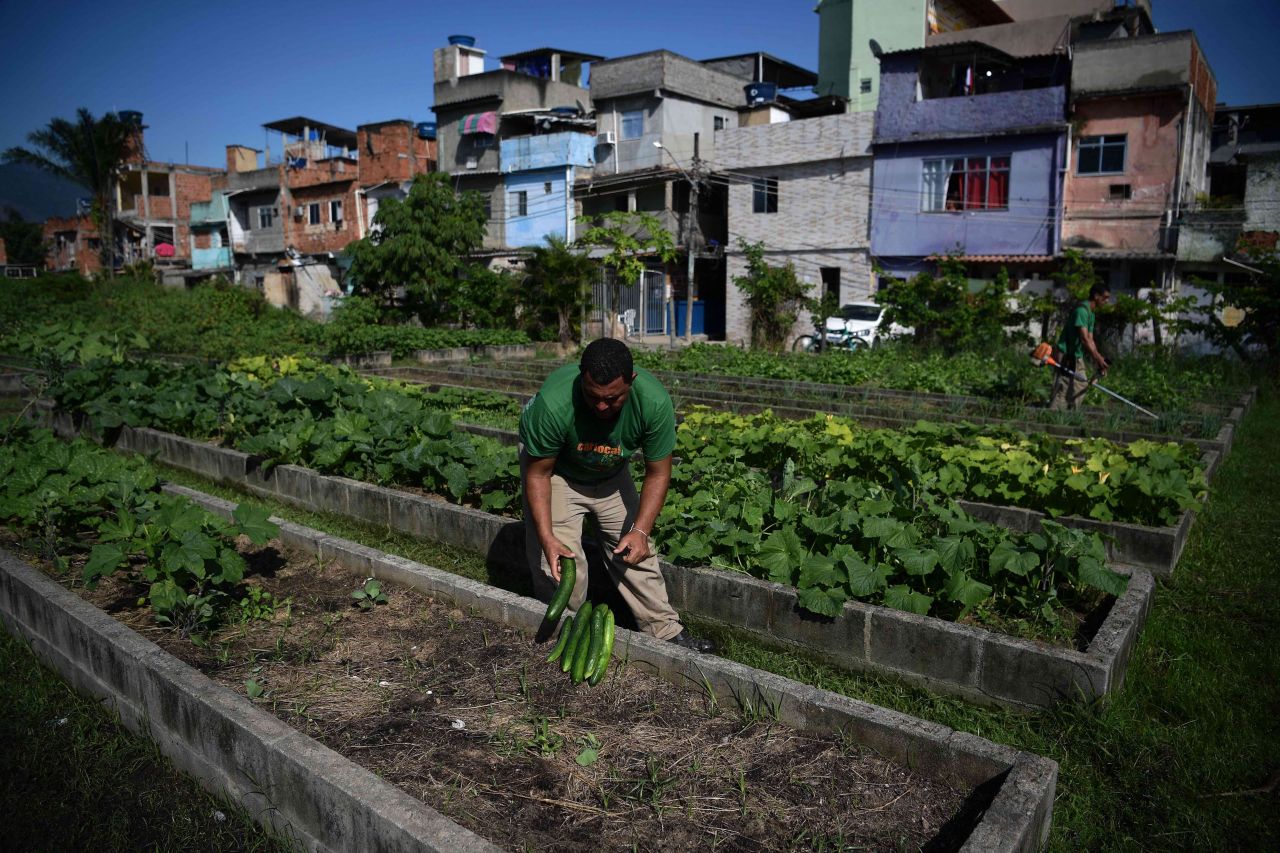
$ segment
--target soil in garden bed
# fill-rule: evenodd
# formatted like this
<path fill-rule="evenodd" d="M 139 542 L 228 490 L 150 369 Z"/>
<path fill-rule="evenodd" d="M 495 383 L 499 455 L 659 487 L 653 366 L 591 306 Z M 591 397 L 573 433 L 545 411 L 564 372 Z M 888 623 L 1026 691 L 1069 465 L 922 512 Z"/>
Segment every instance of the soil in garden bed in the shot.
<path fill-rule="evenodd" d="M 551 646 L 406 588 L 386 587 L 387 603 L 362 611 L 351 597 L 365 579 L 272 542 L 268 548 L 243 550 L 250 566 L 250 583 L 289 603 L 265 620 L 251 620 L 222 629 L 202 647 L 155 625 L 148 610 L 135 608 L 139 590 L 122 579 L 108 580 L 84 595 L 170 652 L 243 696 L 250 681 L 264 690 L 254 701 L 287 722 L 504 848 L 549 850 L 766 849 L 952 849 L 961 844 L 985 804 L 967 788 L 923 778 L 843 738 L 811 736 L 775 722 L 765 706 L 748 712 L 716 702 L 694 684 L 686 691 L 616 660 L 598 687 L 575 686 L 558 666 L 544 662 Z"/>

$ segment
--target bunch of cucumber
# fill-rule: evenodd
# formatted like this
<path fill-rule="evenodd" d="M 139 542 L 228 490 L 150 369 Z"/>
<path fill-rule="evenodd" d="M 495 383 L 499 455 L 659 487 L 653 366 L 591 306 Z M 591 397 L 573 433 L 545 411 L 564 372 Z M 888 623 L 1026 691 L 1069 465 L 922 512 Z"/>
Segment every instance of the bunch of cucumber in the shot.
<path fill-rule="evenodd" d="M 585 681 L 593 687 L 603 678 L 612 655 L 615 635 L 615 616 L 607 604 L 594 605 L 588 600 L 575 615 L 568 618 L 561 627 L 559 638 L 547 661 L 551 662 L 560 661 L 562 671 L 570 674 L 575 684 Z M 561 561 L 561 581 L 544 617 L 548 623 L 556 623 L 566 607 L 576 580 L 576 565 L 574 559 L 564 557 Z"/>

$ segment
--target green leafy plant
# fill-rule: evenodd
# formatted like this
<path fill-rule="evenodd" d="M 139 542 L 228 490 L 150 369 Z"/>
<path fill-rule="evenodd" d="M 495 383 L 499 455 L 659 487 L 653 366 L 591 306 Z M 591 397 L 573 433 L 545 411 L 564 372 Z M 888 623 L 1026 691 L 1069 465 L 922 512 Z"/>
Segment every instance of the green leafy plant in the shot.
<path fill-rule="evenodd" d="M 386 199 L 379 206 L 370 235 L 349 245 L 345 251 L 352 259 L 350 275 L 358 293 L 376 296 L 389 307 L 395 302 L 395 293 L 401 287 L 404 291 L 402 310 L 406 316 L 416 317 L 428 326 L 449 315 L 449 305 L 445 299 L 468 264 L 467 257 L 481 245 L 485 231 L 485 213 L 483 199 L 475 192 L 456 193 L 449 174 L 435 172 L 416 175 L 406 199 Z"/>
<path fill-rule="evenodd" d="M 950 353 L 965 350 L 988 350 L 1005 343 L 1013 317 L 1007 304 L 1008 274 L 1003 268 L 992 281 L 972 287 L 965 267 L 955 252 L 940 260 L 938 275 L 922 272 L 907 280 L 886 277 L 886 283 L 874 298 L 886 308 L 881 323 L 913 328 L 912 343 L 925 347 L 940 347 Z"/>
<path fill-rule="evenodd" d="M 363 610 L 370 610 L 379 605 L 384 605 L 388 603 L 388 599 L 382 589 L 381 583 L 376 578 L 368 578 L 361 587 L 351 593 L 351 597 L 359 608 Z"/>
<path fill-rule="evenodd" d="M 5 480 L 0 496 L 0 517 L 22 529 L 56 530 L 58 541 L 87 552 L 80 575 L 90 589 L 103 578 L 121 571 L 127 580 L 148 590 L 142 600 L 150 605 L 157 621 L 198 640 L 218 623 L 244 578 L 245 561 L 235 549 L 235 537 L 244 536 L 261 545 L 279 532 L 261 507 L 240 504 L 227 522 L 178 497 L 159 493 L 157 479 L 146 463 L 124 459 L 85 441 L 61 443 L 47 431 L 28 427 L 14 431 L 0 448 L 0 475 Z"/>
<path fill-rule="evenodd" d="M 740 240 L 739 247 L 745 257 L 746 273 L 733 279 L 734 285 L 746 295 L 751 311 L 752 344 L 770 350 L 779 350 L 784 346 L 802 308 L 811 306 L 808 294 L 811 287 L 798 279 L 793 265 L 771 266 L 764 259 L 764 244 Z"/>

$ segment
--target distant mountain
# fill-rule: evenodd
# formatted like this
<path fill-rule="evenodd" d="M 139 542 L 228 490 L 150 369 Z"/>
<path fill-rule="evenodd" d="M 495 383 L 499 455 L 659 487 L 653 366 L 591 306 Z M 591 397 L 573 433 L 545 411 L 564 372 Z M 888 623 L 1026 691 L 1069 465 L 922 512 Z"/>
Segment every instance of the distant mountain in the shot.
<path fill-rule="evenodd" d="M 91 193 L 84 187 L 31 166 L 19 164 L 0 164 L 0 216 L 7 219 L 10 210 L 16 211 L 26 222 L 40 222 L 52 216 L 70 216 L 76 213 L 78 199 L 88 197 Z"/>

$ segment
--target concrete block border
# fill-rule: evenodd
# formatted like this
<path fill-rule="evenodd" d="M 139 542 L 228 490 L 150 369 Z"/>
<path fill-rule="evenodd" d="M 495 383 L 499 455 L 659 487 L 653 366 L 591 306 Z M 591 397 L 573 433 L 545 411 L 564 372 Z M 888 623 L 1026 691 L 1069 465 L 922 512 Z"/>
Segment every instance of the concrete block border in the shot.
<path fill-rule="evenodd" d="M 7 371 L 0 373 L 0 396 L 11 396 L 27 394 L 30 390 L 26 383 L 30 372 L 13 372 Z"/>
<path fill-rule="evenodd" d="M 616 655 L 676 685 L 699 690 L 709 685 L 723 702 L 766 700 L 785 724 L 804 731 L 825 734 L 842 732 L 887 758 L 933 778 L 954 778 L 969 786 L 1000 784 L 991 804 L 962 850 L 1039 850 L 1047 838 L 1057 771 L 1055 762 L 982 739 L 720 658 L 696 654 L 640 633 L 619 630 Z M 429 595 L 446 598 L 491 619 L 534 634 L 541 625 L 545 607 L 543 603 L 276 518 L 284 543 L 378 578 L 404 584 Z M 229 518 L 235 504 L 179 486 L 166 486 L 168 492 L 185 496 L 211 511 Z"/>
<path fill-rule="evenodd" d="M 890 673 L 916 684 L 983 703 L 1028 708 L 1047 707 L 1059 701 L 1104 697 L 1122 686 L 1129 653 L 1149 612 L 1155 584 L 1149 572 L 1132 571 L 1128 592 L 1114 603 L 1094 639 L 1084 652 L 1022 640 L 990 631 L 859 602 L 847 602 L 840 617 L 829 621 L 799 609 L 795 590 L 727 571 L 662 564 L 672 603 L 680 612 L 748 632 L 770 645 L 801 648 L 843 668 Z M 524 571 L 524 537 L 521 523 L 482 511 L 289 465 L 276 466 L 265 473 L 248 454 L 148 429 L 125 429 L 115 445 L 116 449 L 155 456 L 158 461 L 309 510 L 335 513 L 485 555 L 489 562 Z M 60 433 L 74 434 L 69 417 L 57 416 Z"/>
<path fill-rule="evenodd" d="M 11 554 L 0 549 L 0 619 L 9 633 L 28 642 L 37 656 L 81 692 L 104 700 L 131 730 L 151 738 L 174 764 L 209 789 L 239 803 L 262 825 L 292 839 L 306 850 L 327 851 L 497 851 L 496 847 L 412 797 L 303 734 L 175 658 Z"/>

